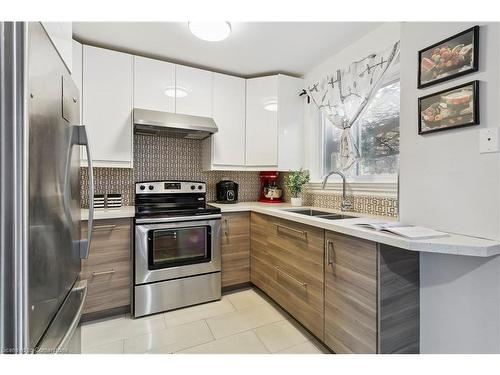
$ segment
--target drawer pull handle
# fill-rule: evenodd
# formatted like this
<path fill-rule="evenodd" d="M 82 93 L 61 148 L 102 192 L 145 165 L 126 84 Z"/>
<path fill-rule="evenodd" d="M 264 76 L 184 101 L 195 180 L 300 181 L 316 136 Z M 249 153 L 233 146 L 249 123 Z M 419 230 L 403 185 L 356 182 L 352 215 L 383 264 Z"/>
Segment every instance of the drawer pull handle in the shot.
<path fill-rule="evenodd" d="M 227 238 L 229 235 L 229 225 L 228 220 L 226 217 L 224 220 L 225 225 L 225 229 L 224 233 Z"/>
<path fill-rule="evenodd" d="M 334 251 L 334 245 L 332 241 L 331 240 L 327 240 L 326 248 L 327 256 L 327 265 L 333 265 L 334 263 L 333 259 Z"/>
<path fill-rule="evenodd" d="M 104 230 L 108 230 L 110 231 L 116 228 L 116 224 L 114 225 L 102 225 L 94 226 L 93 230 L 95 231 Z"/>
<path fill-rule="evenodd" d="M 286 226 L 279 224 L 275 223 L 278 232 L 280 232 L 280 230 L 283 230 L 295 233 L 297 234 L 305 240 L 307 240 L 307 232 L 302 230 L 300 230 Z"/>
<path fill-rule="evenodd" d="M 116 270 L 112 269 L 111 270 L 95 272 L 92 272 L 92 276 L 94 277 L 97 276 L 101 276 L 110 274 L 114 274 Z"/>
<path fill-rule="evenodd" d="M 291 275 L 287 273 L 282 270 L 277 266 L 275 266 L 276 271 L 277 271 L 279 275 L 280 273 L 284 275 L 293 281 L 298 284 L 302 287 L 305 288 L 307 287 L 307 283 L 302 282 Z"/>

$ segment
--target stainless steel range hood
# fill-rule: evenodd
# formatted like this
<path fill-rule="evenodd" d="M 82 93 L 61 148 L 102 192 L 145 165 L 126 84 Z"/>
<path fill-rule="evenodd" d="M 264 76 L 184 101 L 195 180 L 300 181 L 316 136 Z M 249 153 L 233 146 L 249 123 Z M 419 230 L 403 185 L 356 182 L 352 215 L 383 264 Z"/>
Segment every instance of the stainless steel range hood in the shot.
<path fill-rule="evenodd" d="M 199 139 L 204 139 L 217 132 L 218 129 L 213 118 L 180 114 L 135 108 L 133 112 L 134 118 L 134 126 L 137 133 L 155 134 L 169 136 L 178 138 Z"/>

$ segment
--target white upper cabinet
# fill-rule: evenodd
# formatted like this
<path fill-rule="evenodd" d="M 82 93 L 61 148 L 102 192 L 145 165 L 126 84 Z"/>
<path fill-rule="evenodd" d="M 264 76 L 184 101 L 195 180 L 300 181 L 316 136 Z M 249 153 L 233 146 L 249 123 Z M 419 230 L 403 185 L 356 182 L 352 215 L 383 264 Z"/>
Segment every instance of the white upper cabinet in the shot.
<path fill-rule="evenodd" d="M 304 150 L 303 145 L 303 100 L 299 95 L 303 87 L 303 80 L 281 74 L 272 76 L 256 78 L 247 80 L 246 117 L 246 166 L 251 167 L 270 167 L 279 171 L 297 170 L 302 167 Z"/>
<path fill-rule="evenodd" d="M 157 60 L 136 56 L 134 56 L 134 107 L 138 108 L 170 112 L 175 112 L 175 64 Z"/>
<path fill-rule="evenodd" d="M 82 99 L 83 95 L 82 90 L 82 53 L 83 49 L 82 44 L 78 42 L 73 40 L 72 43 L 72 70 L 71 74 L 72 78 L 76 85 L 79 91 L 80 97 L 79 103 L 80 105 L 80 109 L 79 114 L 80 118 L 79 120 L 79 124 L 82 124 L 82 104 L 83 100 Z"/>
<path fill-rule="evenodd" d="M 95 47 L 83 45 L 83 122 L 86 126 L 93 154 L 94 166 L 111 167 L 126 167 L 131 168 L 133 163 L 133 127 L 132 123 L 133 83 L 133 59 L 132 55 Z"/>
<path fill-rule="evenodd" d="M 72 22 L 41 22 L 41 23 L 62 59 L 71 74 L 72 71 L 72 58 L 73 54 L 72 49 Z"/>
<path fill-rule="evenodd" d="M 234 167 L 245 167 L 245 150 L 246 146 L 245 137 L 245 79 L 222 74 L 213 73 L 213 118 L 218 128 L 218 132 L 205 140 L 203 146 L 204 169 L 239 169 Z"/>
<path fill-rule="evenodd" d="M 176 113 L 199 116 L 212 117 L 212 88 L 213 72 L 184 66 L 176 65 Z"/>
<path fill-rule="evenodd" d="M 252 167 L 277 167 L 278 161 L 278 97 L 278 76 L 269 76 L 259 78 L 247 79 L 246 84 L 246 165 Z"/>
<path fill-rule="evenodd" d="M 304 83 L 302 79 L 279 74 L 278 77 L 278 99 L 279 103 L 278 108 L 278 169 L 280 171 L 298 170 L 303 167 L 304 159 L 304 113 L 304 107 L 303 98 L 298 96 L 304 87 Z"/>

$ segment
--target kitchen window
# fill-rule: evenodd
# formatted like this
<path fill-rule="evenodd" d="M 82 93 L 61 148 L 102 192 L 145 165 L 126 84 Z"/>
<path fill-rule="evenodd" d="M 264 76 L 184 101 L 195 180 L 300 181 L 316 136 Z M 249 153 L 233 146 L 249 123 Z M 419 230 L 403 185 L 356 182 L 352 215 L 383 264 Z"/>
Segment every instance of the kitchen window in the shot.
<path fill-rule="evenodd" d="M 344 174 L 352 181 L 396 181 L 397 177 L 399 161 L 399 123 L 400 101 L 400 80 L 392 80 L 379 88 L 373 99 L 366 109 L 362 116 L 353 126 L 351 130 L 354 141 L 360 153 L 360 159 Z M 341 131 L 332 125 L 326 117 L 321 115 L 321 124 L 322 145 L 321 154 L 321 169 L 323 175 L 331 171 L 339 169 L 339 156 Z"/>

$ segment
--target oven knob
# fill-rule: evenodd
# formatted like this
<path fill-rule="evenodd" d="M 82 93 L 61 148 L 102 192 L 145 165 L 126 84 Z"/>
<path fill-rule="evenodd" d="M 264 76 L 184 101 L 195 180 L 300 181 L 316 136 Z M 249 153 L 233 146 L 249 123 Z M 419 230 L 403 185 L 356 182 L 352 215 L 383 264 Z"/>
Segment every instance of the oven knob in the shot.
<path fill-rule="evenodd" d="M 153 185 L 149 185 L 149 190 L 153 190 L 154 188 L 154 186 Z"/>
<path fill-rule="evenodd" d="M 144 185 L 140 185 L 140 190 L 145 190 L 145 186 Z"/>
<path fill-rule="evenodd" d="M 195 185 L 191 185 L 191 190 L 195 190 Z"/>
<path fill-rule="evenodd" d="M 201 190 L 202 190 L 203 186 L 202 185 L 198 185 L 198 189 Z"/>

